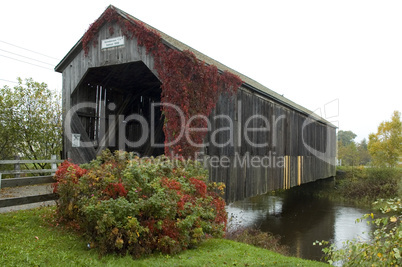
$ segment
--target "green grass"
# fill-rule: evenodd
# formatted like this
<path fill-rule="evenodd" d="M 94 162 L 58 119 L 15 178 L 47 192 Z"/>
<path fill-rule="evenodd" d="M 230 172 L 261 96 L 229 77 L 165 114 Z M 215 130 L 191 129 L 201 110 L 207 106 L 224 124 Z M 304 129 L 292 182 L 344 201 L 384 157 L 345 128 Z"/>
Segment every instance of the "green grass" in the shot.
<path fill-rule="evenodd" d="M 122 257 L 115 255 L 109 255 L 101 257 L 96 249 L 88 249 L 86 239 L 77 233 L 59 226 L 52 226 L 53 222 L 51 214 L 54 212 L 54 208 L 41 208 L 30 210 L 13 212 L 0 214 L 0 266 L 129 266 L 326 266 L 326 264 L 292 257 L 287 257 L 270 251 L 245 244 L 223 239 L 209 239 L 196 249 L 185 251 L 175 256 L 163 255 L 154 255 L 143 259 L 135 260 L 129 256 Z"/>

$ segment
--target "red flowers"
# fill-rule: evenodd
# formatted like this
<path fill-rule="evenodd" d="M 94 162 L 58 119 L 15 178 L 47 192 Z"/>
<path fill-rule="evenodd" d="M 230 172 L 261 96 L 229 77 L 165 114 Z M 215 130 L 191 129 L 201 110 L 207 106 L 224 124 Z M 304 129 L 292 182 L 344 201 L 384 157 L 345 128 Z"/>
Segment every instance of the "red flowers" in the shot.
<path fill-rule="evenodd" d="M 205 183 L 205 182 L 195 178 L 189 178 L 190 182 L 195 186 L 197 194 L 202 197 L 205 197 L 207 192 L 207 187 Z"/>
<path fill-rule="evenodd" d="M 59 184 L 62 183 L 66 184 L 70 179 L 73 183 L 77 184 L 78 183 L 78 179 L 85 174 L 87 170 L 81 168 L 76 164 L 71 163 L 67 160 L 65 160 L 58 168 L 55 174 L 56 181 L 57 182 L 52 185 L 53 189 L 53 193 L 57 193 L 58 187 Z"/>
<path fill-rule="evenodd" d="M 163 177 L 161 181 L 162 185 L 167 188 L 175 190 L 179 190 L 181 189 L 181 185 L 179 181 L 172 179 L 168 179 L 167 177 Z"/>
<path fill-rule="evenodd" d="M 104 193 L 114 199 L 115 199 L 120 196 L 122 197 L 126 197 L 127 193 L 126 189 L 125 188 L 121 182 L 117 183 L 110 183 L 103 191 Z"/>

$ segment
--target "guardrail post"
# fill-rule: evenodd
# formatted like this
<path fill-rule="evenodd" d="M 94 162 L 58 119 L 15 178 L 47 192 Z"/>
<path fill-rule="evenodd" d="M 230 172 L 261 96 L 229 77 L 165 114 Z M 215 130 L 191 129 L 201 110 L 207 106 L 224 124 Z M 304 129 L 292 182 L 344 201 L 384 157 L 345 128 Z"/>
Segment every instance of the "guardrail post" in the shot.
<path fill-rule="evenodd" d="M 52 162 L 51 165 L 51 169 L 57 169 L 57 163 L 56 162 Z M 56 160 L 56 155 L 51 155 L 51 160 L 55 160 L 54 161 Z M 53 176 L 56 174 L 52 172 L 51 175 Z"/>
<path fill-rule="evenodd" d="M 1 185 L 2 173 L 0 173 L 0 188 L 1 190 Z"/>
<path fill-rule="evenodd" d="M 21 169 L 20 163 L 16 163 L 14 166 L 14 169 L 16 173 L 15 174 L 15 178 L 20 178 L 20 173 L 18 173 L 22 170 Z M 20 156 L 18 154 L 16 157 L 15 155 L 15 160 L 20 160 Z"/>

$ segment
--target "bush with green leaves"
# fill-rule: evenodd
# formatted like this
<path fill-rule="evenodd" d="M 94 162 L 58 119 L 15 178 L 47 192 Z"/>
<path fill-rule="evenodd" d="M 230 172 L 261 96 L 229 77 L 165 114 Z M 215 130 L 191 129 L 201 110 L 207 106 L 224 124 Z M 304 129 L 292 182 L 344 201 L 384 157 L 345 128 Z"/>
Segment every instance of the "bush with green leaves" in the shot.
<path fill-rule="evenodd" d="M 377 168 L 373 167 L 367 168 L 362 167 L 342 169 L 346 171 L 341 179 L 337 182 L 338 192 L 347 199 L 352 200 L 357 200 L 361 202 L 366 200 L 366 202 L 371 203 L 377 199 L 382 198 L 395 198 L 398 194 L 398 183 L 400 183 L 402 176 L 402 172 L 400 169 L 392 168 Z"/>
<path fill-rule="evenodd" d="M 402 201 L 399 197 L 394 199 L 380 200 L 374 203 L 379 206 L 383 214 L 376 219 L 373 213 L 365 215 L 356 221 L 360 223 L 364 221 L 375 226 L 375 230 L 370 233 L 371 240 L 367 242 L 356 239 L 345 241 L 342 248 L 336 248 L 334 244 L 330 245 L 328 241 L 315 242 L 314 244 L 327 245 L 323 250 L 326 256 L 326 260 L 331 264 L 340 263 L 344 266 L 402 266 L 402 260 Z"/>
<path fill-rule="evenodd" d="M 59 196 L 57 203 L 57 213 L 60 219 L 75 223 L 85 231 L 91 245 L 99 247 L 101 253 L 114 252 L 124 254 L 129 253 L 137 257 L 158 251 L 164 253 L 176 253 L 182 250 L 196 246 L 208 236 L 223 237 L 226 227 L 227 215 L 222 197 L 224 185 L 220 183 L 216 183 L 208 181 L 208 173 L 198 161 L 184 160 L 172 160 L 164 156 L 160 156 L 156 158 L 138 158 L 129 153 L 117 151 L 113 154 L 109 151 L 104 151 L 102 156 L 88 164 L 79 166 L 66 161 L 61 165 L 56 173 L 57 182 L 54 187 Z"/>

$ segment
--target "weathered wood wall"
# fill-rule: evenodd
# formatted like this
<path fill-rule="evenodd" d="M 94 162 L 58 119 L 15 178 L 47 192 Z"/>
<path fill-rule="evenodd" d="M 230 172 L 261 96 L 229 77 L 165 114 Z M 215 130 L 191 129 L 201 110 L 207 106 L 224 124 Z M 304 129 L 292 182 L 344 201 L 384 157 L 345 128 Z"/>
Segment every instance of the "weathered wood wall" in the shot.
<path fill-rule="evenodd" d="M 332 126 L 313 120 L 308 124 L 308 116 L 276 102 L 262 95 L 242 87 L 234 97 L 221 96 L 214 112 L 210 117 L 211 129 L 206 141 L 209 146 L 205 153 L 204 162 L 210 173 L 213 181 L 226 183 L 226 200 L 230 202 L 265 193 L 278 189 L 285 189 L 305 183 L 321 179 L 335 176 L 336 136 L 336 129 Z M 322 154 L 320 158 L 309 151 L 307 145 Z M 233 132 L 222 130 L 229 125 L 229 121 L 233 122 Z M 231 138 L 232 134 L 233 145 L 219 146 Z M 227 115 L 226 119 L 213 119 L 219 115 Z M 246 128 L 257 128 L 257 131 L 244 132 Z M 210 134 L 218 130 L 219 133 L 214 136 Z M 251 120 L 247 123 L 248 118 L 256 118 Z M 220 164 L 223 162 L 230 162 L 227 164 Z M 219 145 L 214 145 L 214 140 Z"/>

